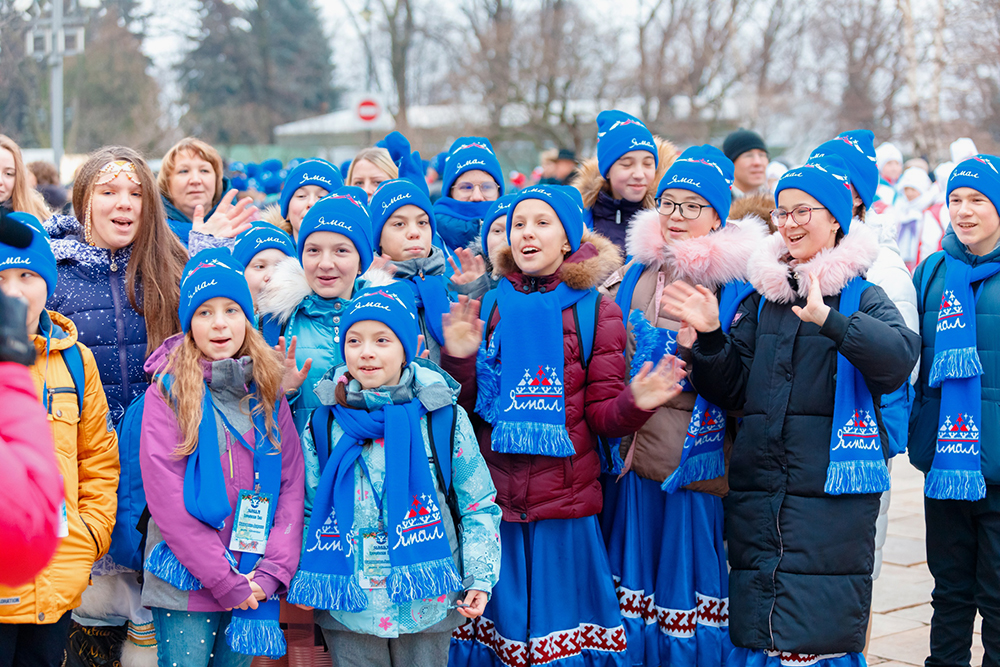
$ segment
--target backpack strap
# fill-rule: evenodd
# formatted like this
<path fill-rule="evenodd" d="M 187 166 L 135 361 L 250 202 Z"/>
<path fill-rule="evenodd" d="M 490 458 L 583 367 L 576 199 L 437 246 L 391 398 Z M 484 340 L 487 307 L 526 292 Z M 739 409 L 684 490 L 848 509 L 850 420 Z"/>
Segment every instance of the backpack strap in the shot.
<path fill-rule="evenodd" d="M 329 406 L 321 405 L 314 410 L 309 423 L 309 427 L 313 436 L 313 440 L 319 460 L 321 472 L 326 467 L 331 451 L 332 429 L 333 421 L 332 412 Z"/>
<path fill-rule="evenodd" d="M 484 322 L 483 332 L 484 340 L 488 339 L 488 333 L 489 325 L 498 308 L 497 299 L 497 293 L 495 288 L 484 294 L 480 301 L 480 317 Z M 487 317 L 482 317 L 483 313 L 487 313 Z"/>
<path fill-rule="evenodd" d="M 592 357 L 601 297 L 596 288 L 592 288 L 589 293 L 573 305 L 573 314 L 575 327 L 581 352 L 581 364 L 585 372 Z"/>
<path fill-rule="evenodd" d="M 427 428 L 435 473 L 439 486 L 444 490 L 446 499 L 457 535 L 461 535 L 461 514 L 456 493 L 452 481 L 452 454 L 454 447 L 454 440 L 457 427 L 457 406 L 452 404 L 427 413 Z M 460 557 L 458 565 L 464 577 L 464 568 Z"/>
<path fill-rule="evenodd" d="M 623 315 L 623 321 L 627 323 L 630 314 L 632 301 L 637 284 L 642 273 L 646 268 L 642 263 L 635 262 L 628 270 L 623 277 L 615 297 L 615 301 L 622 311 Z"/>
<path fill-rule="evenodd" d="M 931 256 L 936 259 L 929 258 L 925 264 L 921 278 L 919 293 L 919 303 L 921 307 L 925 307 L 925 300 L 927 289 L 931 280 L 937 272 L 940 267 L 944 262 L 944 251 Z M 930 265 L 933 260 L 933 266 Z"/>
<path fill-rule="evenodd" d="M 84 366 L 78 343 L 74 343 L 72 346 L 62 351 L 62 358 L 70 374 L 74 384 L 77 397 L 79 412 L 82 417 L 86 381 L 85 377 Z"/>

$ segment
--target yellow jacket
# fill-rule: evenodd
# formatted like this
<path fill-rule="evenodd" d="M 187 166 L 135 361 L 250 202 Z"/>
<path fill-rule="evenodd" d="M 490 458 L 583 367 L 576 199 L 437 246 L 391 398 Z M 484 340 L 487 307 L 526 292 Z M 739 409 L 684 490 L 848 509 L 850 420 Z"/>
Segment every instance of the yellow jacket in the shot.
<path fill-rule="evenodd" d="M 48 416 L 56 449 L 58 466 L 64 482 L 68 536 L 62 539 L 52 560 L 31 582 L 16 588 L 0 587 L 0 623 L 39 624 L 55 623 L 64 613 L 80 605 L 82 592 L 87 588 L 92 564 L 107 552 L 116 512 L 119 465 L 117 438 L 108 416 L 108 405 L 93 354 L 87 347 L 80 345 L 86 381 L 81 416 L 72 378 L 62 358 L 62 351 L 77 343 L 77 329 L 70 319 L 51 311 L 44 311 L 41 318 L 40 330 L 50 332 L 51 336 L 35 335 L 33 340 L 38 356 L 31 371 L 40 399 L 44 388 L 49 395 Z"/>

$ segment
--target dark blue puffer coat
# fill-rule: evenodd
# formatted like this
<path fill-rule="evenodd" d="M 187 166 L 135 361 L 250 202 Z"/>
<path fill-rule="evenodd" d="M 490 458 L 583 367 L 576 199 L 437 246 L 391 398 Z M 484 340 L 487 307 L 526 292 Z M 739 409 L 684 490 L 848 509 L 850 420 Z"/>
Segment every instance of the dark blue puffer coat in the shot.
<path fill-rule="evenodd" d="M 132 246 L 113 252 L 84 243 L 82 227 L 75 217 L 58 215 L 46 220 L 45 225 L 52 239 L 52 247 L 57 262 L 58 284 L 46 307 L 70 318 L 77 327 L 79 340 L 93 352 L 108 401 L 109 413 L 115 424 L 119 422 L 132 399 L 145 392 L 148 384 L 143 368 L 146 355 L 147 337 L 145 319 L 131 305 L 126 287 L 126 271 Z"/>

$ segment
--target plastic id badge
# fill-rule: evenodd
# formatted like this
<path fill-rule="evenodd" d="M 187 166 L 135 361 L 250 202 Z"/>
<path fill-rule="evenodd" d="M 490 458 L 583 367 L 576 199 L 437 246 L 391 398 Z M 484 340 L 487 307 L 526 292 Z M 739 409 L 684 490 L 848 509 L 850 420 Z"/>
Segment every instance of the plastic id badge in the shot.
<path fill-rule="evenodd" d="M 362 535 L 363 539 L 363 556 L 362 569 L 358 574 L 360 586 L 365 589 L 386 589 L 386 581 L 390 571 L 388 535 L 383 529 L 376 531 L 366 532 Z"/>
<path fill-rule="evenodd" d="M 229 546 L 229 550 L 259 554 L 263 554 L 265 550 L 273 514 L 273 502 L 272 494 L 250 490 L 241 490 L 239 494 L 238 507 Z"/>

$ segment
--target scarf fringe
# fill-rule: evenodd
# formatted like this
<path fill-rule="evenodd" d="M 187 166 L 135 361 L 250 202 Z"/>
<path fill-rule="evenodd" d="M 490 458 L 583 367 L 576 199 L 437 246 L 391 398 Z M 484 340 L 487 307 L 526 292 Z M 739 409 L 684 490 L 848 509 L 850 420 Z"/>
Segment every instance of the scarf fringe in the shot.
<path fill-rule="evenodd" d="M 459 576 L 452 558 L 448 558 L 402 566 L 392 566 L 387 581 L 387 591 L 391 600 L 398 605 L 413 601 L 440 596 L 450 592 L 462 589 L 462 581 Z"/>
<path fill-rule="evenodd" d="M 962 500 L 973 501 L 983 499 L 986 495 L 986 483 L 980 470 L 941 469 L 933 467 L 926 476 L 924 491 L 926 497 L 943 500 Z"/>
<path fill-rule="evenodd" d="M 479 349 L 476 361 L 477 399 L 474 411 L 490 424 L 496 424 L 499 414 L 498 402 L 500 387 L 500 375 L 494 369 L 487 359 L 486 344 L 482 343 Z"/>
<path fill-rule="evenodd" d="M 354 575 L 341 575 L 313 572 L 300 569 L 295 575 L 287 595 L 287 602 L 294 604 L 300 604 L 320 609 L 359 612 L 367 609 L 367 598 Z"/>
<path fill-rule="evenodd" d="M 144 565 L 145 573 L 152 574 L 181 591 L 193 591 L 202 589 L 202 585 L 176 557 L 164 541 L 160 541 L 152 550 Z"/>
<path fill-rule="evenodd" d="M 286 654 L 287 648 L 286 642 L 278 621 L 274 619 L 264 620 L 249 618 L 234 613 L 226 630 L 227 643 L 232 650 L 243 655 L 262 656 L 274 659 L 280 658 Z"/>
<path fill-rule="evenodd" d="M 928 381 L 931 387 L 939 387 L 944 380 L 969 378 L 983 375 L 984 371 L 976 347 L 966 347 L 941 350 L 935 354 Z"/>
<path fill-rule="evenodd" d="M 645 317 L 642 311 L 634 308 L 629 315 L 629 322 L 632 326 L 633 337 L 635 342 L 635 352 L 632 357 L 630 367 L 630 379 L 634 377 L 648 360 L 655 364 L 659 359 L 653 360 L 652 355 L 653 351 L 658 348 L 662 352 L 668 351 L 668 345 L 665 331 L 653 326 Z"/>
<path fill-rule="evenodd" d="M 512 454 L 527 454 L 560 457 L 573 456 L 575 449 L 564 424 L 551 424 L 535 422 L 521 422 L 499 421 L 492 431 L 492 450 L 497 453 Z"/>
<path fill-rule="evenodd" d="M 827 470 L 827 476 L 824 491 L 831 495 L 881 493 L 890 489 L 891 483 L 889 472 L 884 460 L 853 460 L 831 461 Z"/>
<path fill-rule="evenodd" d="M 661 489 L 667 493 L 673 493 L 683 487 L 695 482 L 715 479 L 725 474 L 725 467 L 724 454 L 722 448 L 699 455 L 692 456 L 674 471 L 661 485 Z"/>

